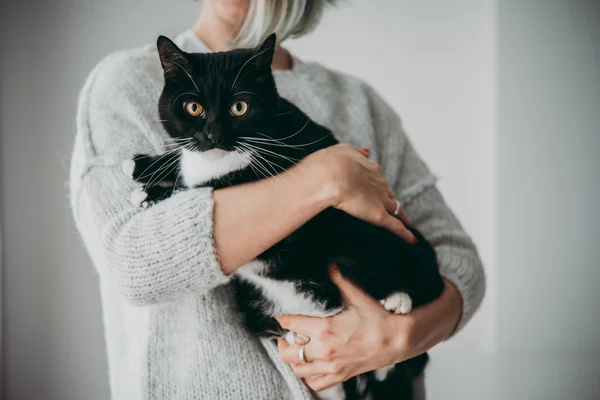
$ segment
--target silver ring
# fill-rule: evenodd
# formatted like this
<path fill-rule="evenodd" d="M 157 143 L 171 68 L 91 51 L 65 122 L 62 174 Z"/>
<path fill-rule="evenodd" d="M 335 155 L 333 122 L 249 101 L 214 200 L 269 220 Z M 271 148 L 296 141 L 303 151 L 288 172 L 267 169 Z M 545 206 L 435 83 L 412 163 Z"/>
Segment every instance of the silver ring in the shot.
<path fill-rule="evenodd" d="M 307 362 L 305 358 L 305 345 L 302 345 L 299 350 L 299 359 L 301 363 L 305 363 Z"/>
<path fill-rule="evenodd" d="M 396 208 L 393 214 L 396 216 L 397 216 L 399 212 L 401 207 L 401 203 L 397 200 L 396 201 Z"/>

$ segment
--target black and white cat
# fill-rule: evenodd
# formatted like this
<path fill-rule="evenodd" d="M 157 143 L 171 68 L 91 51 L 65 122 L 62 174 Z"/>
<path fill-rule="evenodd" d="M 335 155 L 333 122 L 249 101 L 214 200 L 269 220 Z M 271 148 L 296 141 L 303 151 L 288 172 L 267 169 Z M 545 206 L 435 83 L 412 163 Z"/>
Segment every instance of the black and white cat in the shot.
<path fill-rule="evenodd" d="M 139 154 L 124 163 L 124 170 L 144 186 L 131 197 L 135 205 L 146 207 L 169 196 L 176 190 L 204 186 L 221 188 L 274 176 L 311 153 L 338 142 L 329 130 L 315 123 L 298 108 L 279 96 L 270 67 L 274 51 L 275 35 L 271 35 L 259 48 L 215 53 L 197 54 L 185 53 L 166 37 L 158 38 L 158 51 L 164 72 L 165 84 L 159 102 L 159 113 L 165 129 L 179 147 L 177 151 L 156 156 Z M 444 289 L 434 250 L 419 232 L 411 228 L 419 244 L 409 244 L 389 231 L 357 219 L 336 209 L 328 208 L 291 235 L 236 271 L 234 282 L 240 310 L 245 314 L 247 327 L 260 336 L 285 337 L 287 333 L 273 317 L 280 313 L 325 317 L 337 314 L 344 306 L 340 293 L 328 276 L 328 266 L 335 262 L 342 274 L 377 299 L 391 312 L 405 313 L 438 297 Z M 410 360 L 355 377 L 319 395 L 323 398 L 356 399 L 411 399 L 413 379 L 423 373 L 428 357 L 424 354 Z"/>

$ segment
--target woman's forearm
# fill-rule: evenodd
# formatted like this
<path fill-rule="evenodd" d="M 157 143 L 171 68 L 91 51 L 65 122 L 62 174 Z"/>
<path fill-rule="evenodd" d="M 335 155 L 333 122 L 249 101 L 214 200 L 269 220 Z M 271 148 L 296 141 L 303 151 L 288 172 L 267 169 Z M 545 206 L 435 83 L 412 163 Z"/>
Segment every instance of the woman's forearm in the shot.
<path fill-rule="evenodd" d="M 416 239 L 400 220 L 391 215 L 398 204 L 388 187 L 379 165 L 367 159 L 364 152 L 342 143 L 312 153 L 291 169 L 268 179 L 214 191 L 214 224 L 213 231 L 216 251 L 222 271 L 226 274 L 231 273 L 289 235 L 330 205 L 355 217 L 390 230 L 410 242 Z"/>
<path fill-rule="evenodd" d="M 222 270 L 226 275 L 231 273 L 289 235 L 330 205 L 332 201 L 332 192 L 323 178 L 323 169 L 314 164 L 302 164 L 272 178 L 222 189 L 214 191 L 214 234 L 215 246 Z"/>
<path fill-rule="evenodd" d="M 430 348 L 447 339 L 453 334 L 459 322 L 462 310 L 462 299 L 457 289 L 451 282 L 444 280 L 445 289 L 439 298 L 414 310 L 408 315 L 389 315 L 390 325 L 389 332 L 393 332 L 393 338 L 389 340 L 397 357 L 396 362 L 400 362 L 429 350 Z"/>

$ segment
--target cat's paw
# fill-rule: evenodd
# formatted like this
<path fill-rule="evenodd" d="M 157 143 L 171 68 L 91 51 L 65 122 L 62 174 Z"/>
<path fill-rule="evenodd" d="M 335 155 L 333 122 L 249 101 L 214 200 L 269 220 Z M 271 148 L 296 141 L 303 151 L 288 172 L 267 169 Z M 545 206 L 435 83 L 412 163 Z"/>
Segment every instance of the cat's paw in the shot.
<path fill-rule="evenodd" d="M 287 343 L 291 345 L 296 344 L 305 344 L 309 342 L 310 340 L 311 339 L 306 336 L 290 331 L 288 331 L 284 337 Z"/>
<path fill-rule="evenodd" d="M 139 189 L 136 189 L 132 192 L 130 197 L 130 201 L 133 206 L 138 207 L 146 208 L 149 206 L 149 202 L 147 201 L 148 195 L 142 188 L 137 188 Z"/>
<path fill-rule="evenodd" d="M 136 164 L 136 162 L 132 159 L 127 159 L 129 160 L 125 160 L 122 164 L 122 171 L 123 171 L 125 175 L 133 179 L 133 175 L 135 170 Z"/>
<path fill-rule="evenodd" d="M 394 292 L 385 299 L 381 300 L 381 304 L 385 307 L 386 310 L 393 312 L 396 314 L 405 314 L 409 313 L 412 309 L 412 301 L 410 297 L 407 293 L 403 292 Z"/>

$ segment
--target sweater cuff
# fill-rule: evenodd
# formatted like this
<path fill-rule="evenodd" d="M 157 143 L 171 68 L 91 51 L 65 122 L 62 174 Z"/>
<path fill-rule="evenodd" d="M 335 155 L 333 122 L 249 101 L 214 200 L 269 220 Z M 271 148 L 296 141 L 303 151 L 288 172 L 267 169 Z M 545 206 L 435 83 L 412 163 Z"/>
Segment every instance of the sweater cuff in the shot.
<path fill-rule="evenodd" d="M 193 291 L 206 286 L 209 281 L 211 287 L 217 286 L 228 282 L 231 278 L 224 274 L 221 268 L 216 253 L 213 235 L 213 228 L 214 222 L 213 218 L 214 202 L 212 189 L 203 191 L 202 195 L 206 195 L 205 201 L 198 201 L 198 193 L 191 194 L 192 190 L 187 193 L 182 193 L 184 197 L 188 193 L 193 198 L 189 200 L 201 205 L 198 209 L 198 214 L 193 218 L 194 228 L 199 232 L 193 245 L 198 250 L 195 255 L 195 260 L 189 263 L 189 288 Z"/>
<path fill-rule="evenodd" d="M 472 317 L 482 301 L 485 291 L 485 276 L 479 258 L 468 252 L 462 252 L 453 248 L 445 247 L 438 247 L 436 250 L 440 272 L 443 277 L 456 286 L 462 298 L 462 312 L 460 320 L 452 336 L 459 332 L 468 322 Z"/>

